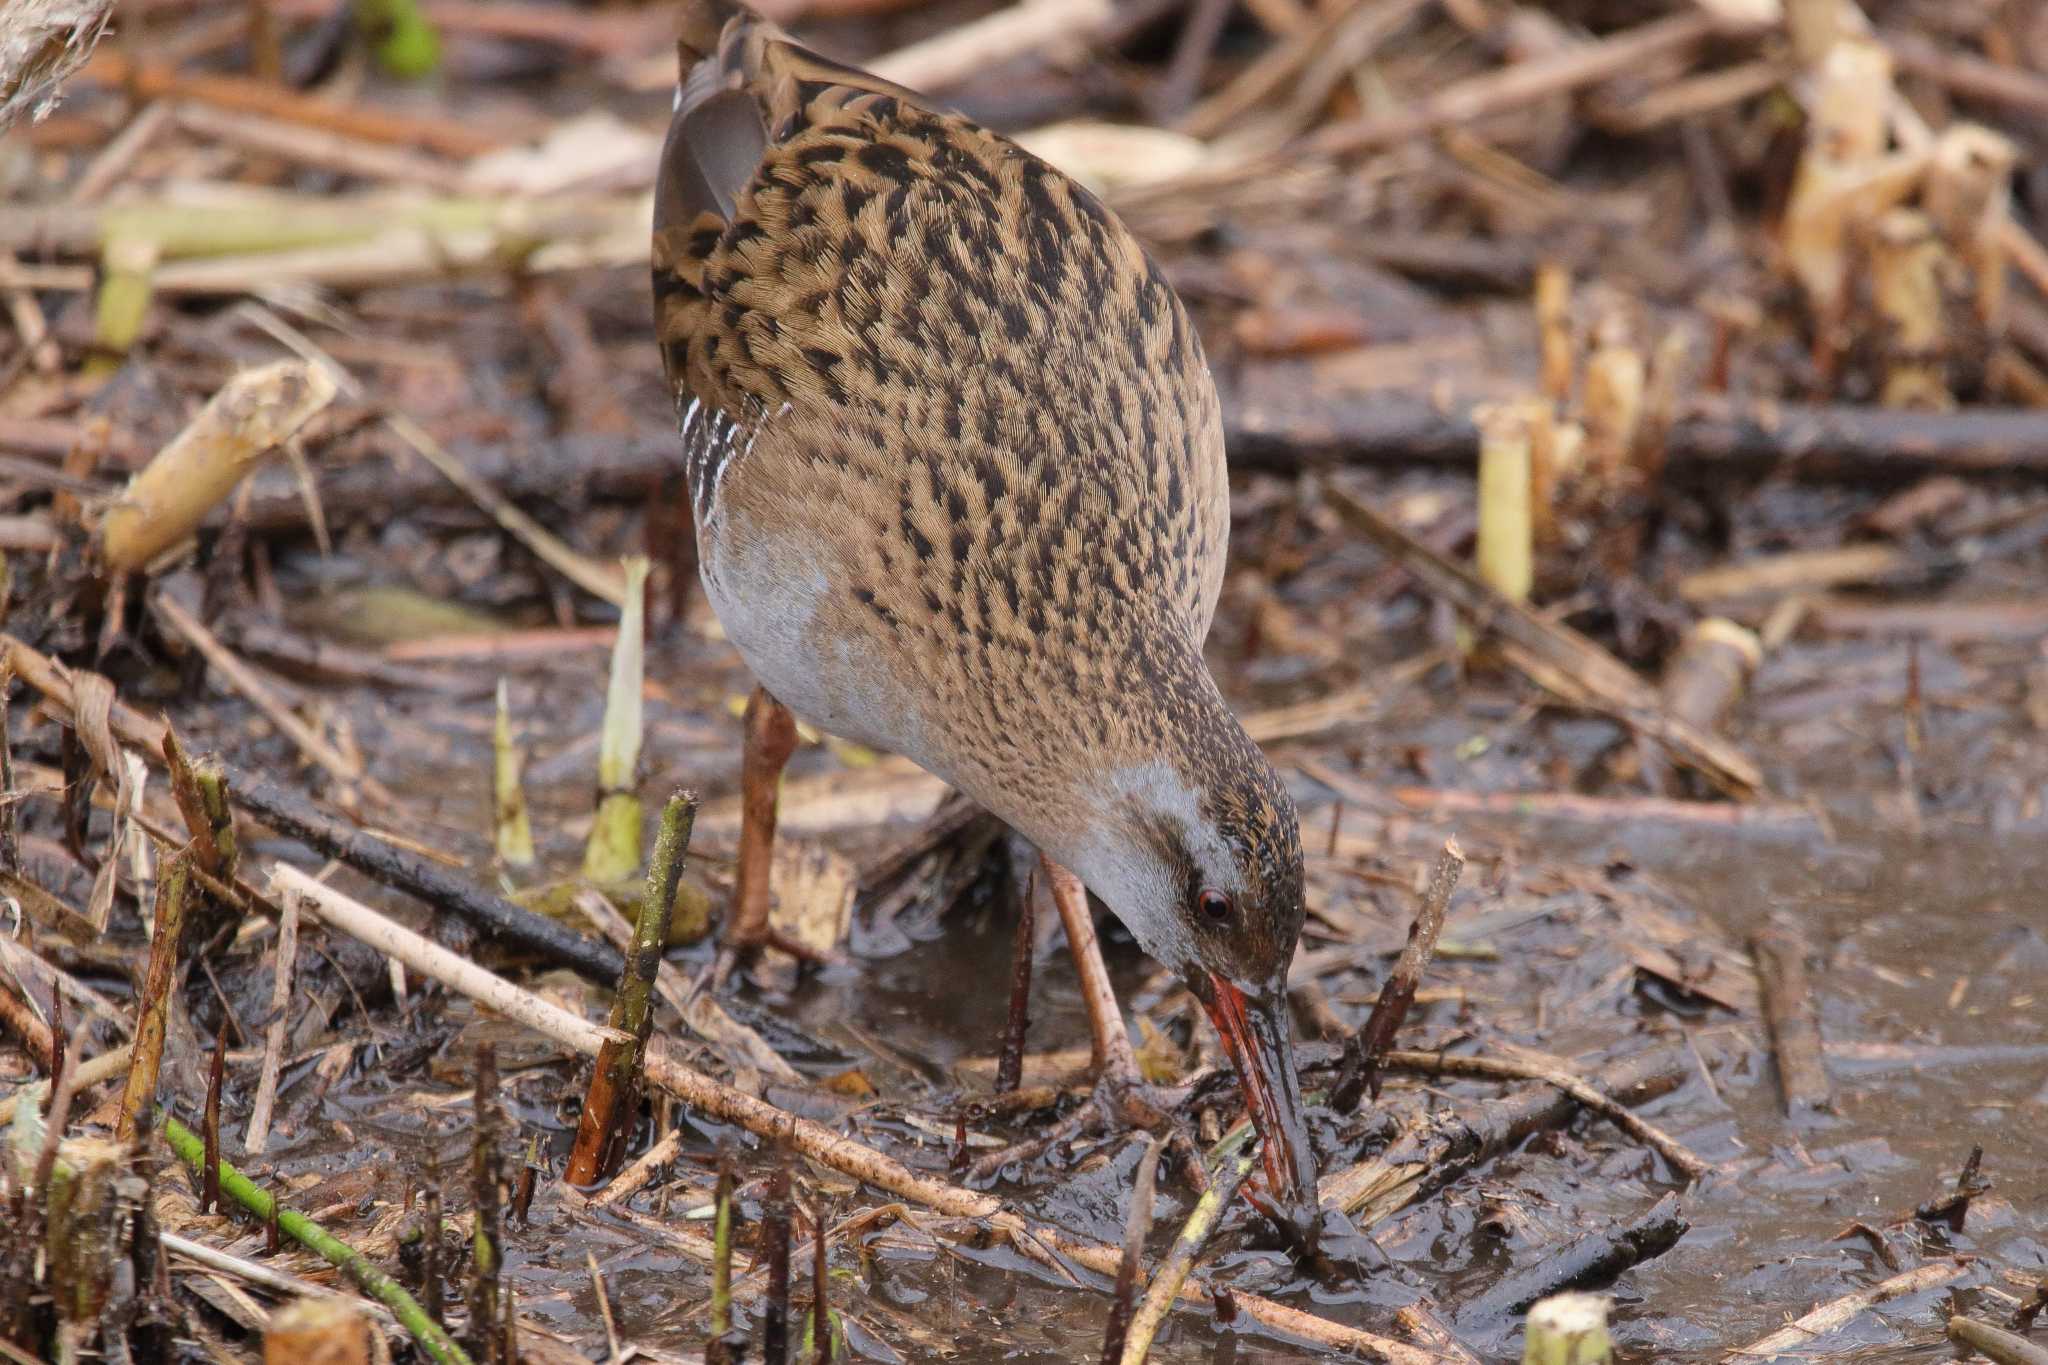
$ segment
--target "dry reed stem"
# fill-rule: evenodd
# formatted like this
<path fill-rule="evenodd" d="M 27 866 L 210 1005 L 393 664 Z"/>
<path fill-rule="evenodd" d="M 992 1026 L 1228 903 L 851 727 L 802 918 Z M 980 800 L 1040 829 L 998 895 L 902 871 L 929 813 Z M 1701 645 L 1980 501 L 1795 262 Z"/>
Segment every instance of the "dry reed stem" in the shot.
<path fill-rule="evenodd" d="M 1969 1267 L 1957 1261 L 1936 1261 L 1896 1275 L 1872 1287 L 1847 1294 L 1815 1308 L 1784 1327 L 1722 1357 L 1724 1365 L 1769 1361 L 1785 1353 L 1807 1353 L 1815 1339 L 1837 1330 L 1872 1307 L 1914 1294 L 1946 1286 L 1964 1275 Z"/>
<path fill-rule="evenodd" d="M 292 989 L 298 942 L 301 898 L 288 895 L 282 898 L 270 1016 L 258 1081 L 244 1143 L 245 1154 L 260 1155 L 266 1147 L 286 1039 L 290 1030 Z"/>
<path fill-rule="evenodd" d="M 139 472 L 104 518 L 100 532 L 104 560 L 113 570 L 137 572 L 192 533 L 269 451 L 286 441 L 335 397 L 336 385 L 321 367 L 298 361 L 284 361 L 237 375 L 228 381 L 191 422 Z"/>

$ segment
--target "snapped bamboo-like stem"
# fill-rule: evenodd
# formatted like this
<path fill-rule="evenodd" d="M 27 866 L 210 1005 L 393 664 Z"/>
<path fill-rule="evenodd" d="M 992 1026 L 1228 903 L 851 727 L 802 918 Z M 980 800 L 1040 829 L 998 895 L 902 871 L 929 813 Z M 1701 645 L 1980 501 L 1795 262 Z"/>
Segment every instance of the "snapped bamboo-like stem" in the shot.
<path fill-rule="evenodd" d="M 334 398 L 337 386 L 324 367 L 297 360 L 281 362 L 239 374 L 222 387 L 185 429 L 148 463 L 106 514 L 100 530 L 102 553 L 110 569 L 136 572 L 195 531 L 266 453 L 282 444 Z"/>
<path fill-rule="evenodd" d="M 649 560 L 636 555 L 625 560 L 625 600 L 613 653 L 599 758 L 599 805 L 585 852 L 583 871 L 587 879 L 603 886 L 632 877 L 641 862 L 643 809 L 635 786 L 642 738 L 645 594 Z"/>
<path fill-rule="evenodd" d="M 668 940 L 670 922 L 698 804 L 694 794 L 678 792 L 665 805 L 625 973 L 614 998 L 609 1023 L 622 1037 L 601 1047 L 588 1089 L 564 1178 L 573 1186 L 589 1186 L 616 1170 L 632 1126 L 642 1088 L 641 1069 L 643 1047 L 653 1028 L 652 995 Z"/>
<path fill-rule="evenodd" d="M 117 237 L 108 242 L 102 254 L 102 279 L 95 305 L 95 355 L 87 368 L 104 373 L 111 372 L 139 338 L 153 295 L 152 276 L 160 259 L 154 243 L 145 237 Z"/>
<path fill-rule="evenodd" d="M 505 1358 L 500 1328 L 503 1291 L 503 1162 L 499 1139 L 502 1119 L 495 1049 L 484 1043 L 477 1051 L 473 1107 L 473 1139 L 471 1159 L 471 1199 L 472 1203 L 471 1278 L 467 1300 L 470 1338 L 479 1348 L 485 1365 L 513 1365 Z"/>
<path fill-rule="evenodd" d="M 714 1254 L 710 1314 L 710 1337 L 705 1346 L 706 1365 L 726 1365 L 735 1358 L 736 1343 L 728 1339 L 732 1329 L 732 1264 L 736 1215 L 731 1150 L 721 1142 L 718 1155 L 718 1175 L 715 1197 Z"/>
<path fill-rule="evenodd" d="M 1576 357 L 1570 327 L 1571 274 L 1568 268 L 1556 262 L 1545 262 L 1536 270 L 1534 300 L 1540 340 L 1542 393 L 1554 403 L 1561 404 L 1569 401 L 1573 390 Z"/>
<path fill-rule="evenodd" d="M 470 1357 L 428 1316 L 413 1297 L 354 1248 L 332 1236 L 306 1215 L 293 1210 L 278 1208 L 276 1200 L 223 1158 L 211 1164 L 222 1192 L 261 1221 L 275 1218 L 282 1232 L 346 1273 L 362 1292 L 389 1309 L 436 1365 L 470 1365 Z M 162 1125 L 165 1137 L 178 1156 L 197 1172 L 207 1164 L 203 1140 L 168 1115 Z"/>
<path fill-rule="evenodd" d="M 2003 335 L 2006 321 L 2007 265 L 2013 225 L 2011 215 L 2011 183 L 2019 152 L 2012 140 L 1982 125 L 1959 123 L 1944 129 L 1935 141 L 1923 193 L 1923 204 L 1954 254 L 1969 268 L 1976 315 L 1994 340 Z"/>
<path fill-rule="evenodd" d="M 116 1129 L 117 1141 L 131 1143 L 143 1126 L 154 1104 L 167 1025 L 169 998 L 175 984 L 190 883 L 191 855 L 182 851 L 163 864 L 158 880 L 151 949 L 140 1005 L 134 1045 L 134 1065 L 128 1076 Z"/>
<path fill-rule="evenodd" d="M 526 750 L 514 743 L 506 679 L 500 677 L 496 691 L 496 716 L 493 735 L 494 844 L 500 861 L 510 868 L 531 868 L 537 859 L 522 781 Z"/>
<path fill-rule="evenodd" d="M 1708 617 L 1692 625 L 1667 663 L 1660 682 L 1660 692 L 1670 713 L 1707 732 L 1718 731 L 1763 660 L 1763 644 L 1755 632 L 1723 617 Z"/>
<path fill-rule="evenodd" d="M 1881 320 L 1886 324 L 1886 372 L 1881 399 L 1886 407 L 1946 410 L 1956 402 L 1947 382 L 1945 356 L 1947 333 L 1942 279 L 1952 258 L 1927 215 L 1913 209 L 1895 208 L 1882 215 L 1870 232 L 1871 299 Z"/>
<path fill-rule="evenodd" d="M 1647 364 L 1642 352 L 1628 341 L 1618 328 L 1608 328 L 1587 361 L 1582 406 L 1588 459 L 1602 487 L 1610 486 L 1629 468 L 1642 416 L 1647 383 Z"/>
<path fill-rule="evenodd" d="M 1547 399 L 1522 403 L 1487 405 L 1473 414 L 1480 433 L 1476 566 L 1482 578 L 1508 599 L 1520 602 L 1528 599 L 1534 580 L 1534 525 L 1532 507 L 1532 424 L 1548 415 L 1534 410 L 1539 406 L 1547 408 Z"/>
<path fill-rule="evenodd" d="M 1610 1300 L 1601 1294 L 1568 1293 L 1541 1300 L 1529 1310 L 1522 1365 L 1603 1365 L 1612 1358 L 1607 1322 Z"/>

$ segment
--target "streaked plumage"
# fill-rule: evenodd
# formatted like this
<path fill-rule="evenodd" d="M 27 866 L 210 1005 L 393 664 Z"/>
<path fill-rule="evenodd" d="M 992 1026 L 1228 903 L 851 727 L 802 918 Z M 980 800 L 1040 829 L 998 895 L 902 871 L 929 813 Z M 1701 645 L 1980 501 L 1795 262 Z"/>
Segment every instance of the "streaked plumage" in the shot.
<path fill-rule="evenodd" d="M 906 754 L 987 806 L 1079 874 L 1157 957 L 1186 974 L 1218 974 L 1263 997 L 1277 990 L 1301 925 L 1300 853 L 1292 803 L 1217 691 L 1200 654 L 1224 574 L 1229 502 L 1218 402 L 1195 331 L 1174 292 L 1131 235 L 1091 194 L 1007 140 L 871 76 L 823 59 L 725 0 L 693 0 L 684 23 L 682 84 L 658 183 L 653 254 L 657 331 L 681 419 L 704 585 L 728 633 L 764 685 L 799 714 L 831 732 Z M 1192 909 L 1206 888 L 1234 897 L 1233 912 L 1212 922 Z"/>

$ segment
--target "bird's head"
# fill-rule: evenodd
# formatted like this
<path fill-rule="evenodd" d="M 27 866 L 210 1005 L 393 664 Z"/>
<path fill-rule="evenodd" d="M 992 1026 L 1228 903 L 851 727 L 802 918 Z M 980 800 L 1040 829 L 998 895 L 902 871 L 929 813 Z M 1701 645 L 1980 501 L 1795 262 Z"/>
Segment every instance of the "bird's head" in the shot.
<path fill-rule="evenodd" d="M 1264 756 L 1232 722 L 1236 738 L 1205 747 L 1198 763 L 1148 762 L 1113 774 L 1107 818 L 1072 865 L 1153 957 L 1176 972 L 1203 1006 L 1235 1064 L 1250 1114 L 1263 1141 L 1263 1161 L 1271 1196 L 1284 1220 L 1312 1237 L 1317 1215 L 1316 1164 L 1303 1118 L 1286 993 L 1287 974 L 1303 921 L 1303 861 L 1294 805 Z"/>

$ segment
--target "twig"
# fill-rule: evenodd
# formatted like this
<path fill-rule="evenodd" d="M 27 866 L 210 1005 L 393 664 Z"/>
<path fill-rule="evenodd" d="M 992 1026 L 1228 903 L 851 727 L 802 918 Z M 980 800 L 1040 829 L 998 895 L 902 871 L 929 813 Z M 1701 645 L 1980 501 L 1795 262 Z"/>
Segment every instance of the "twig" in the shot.
<path fill-rule="evenodd" d="M 1133 1182 L 1122 1247 L 1105 1328 L 1101 1365 L 1117 1365 L 1126 1358 L 1126 1344 L 1132 1320 L 1133 1300 L 1140 1275 L 1145 1245 L 1151 1229 L 1157 1168 L 1166 1140 L 1154 1137 L 1142 1157 Z"/>
<path fill-rule="evenodd" d="M 641 1093 L 640 1054 L 653 1029 L 652 992 L 668 939 L 671 915 L 689 844 L 697 803 L 694 793 L 677 793 L 670 798 L 663 813 L 625 974 L 615 995 L 609 1022 L 624 1038 L 602 1046 L 589 1084 L 564 1179 L 572 1186 L 588 1187 L 614 1171 L 633 1127 Z"/>
<path fill-rule="evenodd" d="M 292 989 L 298 942 L 300 898 L 287 895 L 281 901 L 282 914 L 276 945 L 276 964 L 270 1008 L 270 1017 L 258 1080 L 244 1143 L 245 1154 L 260 1156 L 266 1147 L 286 1039 L 290 1031 Z"/>
<path fill-rule="evenodd" d="M 1659 1127 L 1642 1118 L 1601 1089 L 1573 1073 L 1540 1061 L 1511 1058 L 1450 1056 L 1442 1053 L 1403 1051 L 1387 1053 L 1383 1064 L 1389 1069 L 1424 1075 L 1457 1075 L 1473 1077 L 1535 1080 L 1554 1087 L 1587 1109 L 1608 1119 L 1630 1136 L 1655 1149 L 1672 1167 L 1692 1181 L 1712 1170 L 1713 1166 Z"/>
<path fill-rule="evenodd" d="M 1033 878 L 1018 899 L 1018 922 L 1014 936 L 1011 993 L 994 1086 L 996 1093 L 1005 1094 L 1016 1090 L 1021 1080 L 1023 1057 L 1029 1025 L 1029 999 L 1035 949 L 1036 887 Z"/>
<path fill-rule="evenodd" d="M 1806 971 L 1806 944 L 1795 925 L 1780 919 L 1752 937 L 1751 946 L 1763 988 L 1762 1003 L 1772 1042 L 1785 1112 L 1790 1116 L 1832 1109 L 1830 1086 L 1821 1058 L 1820 1038 Z"/>
<path fill-rule="evenodd" d="M 1958 1261 L 1933 1262 L 1894 1276 L 1870 1288 L 1847 1294 L 1820 1306 L 1782 1328 L 1743 1347 L 1728 1352 L 1723 1358 L 1724 1365 L 1738 1365 L 1742 1362 L 1769 1361 L 1783 1353 L 1807 1351 L 1816 1339 L 1839 1329 L 1874 1306 L 1950 1284 L 1964 1274 L 1968 1266 Z"/>
<path fill-rule="evenodd" d="M 158 881 L 149 960 L 140 1000 L 134 1045 L 134 1065 L 128 1076 L 116 1129 L 117 1142 L 130 1143 L 142 1129 L 154 1105 L 167 1024 L 170 997 L 175 986 L 190 882 L 190 856 L 182 851 L 162 866 Z"/>
<path fill-rule="evenodd" d="M 300 719 L 266 681 L 231 651 L 170 592 L 158 592 L 151 599 L 152 608 L 162 621 L 201 653 L 213 669 L 295 744 L 302 754 L 328 772 L 337 782 L 358 788 L 382 806 L 396 805 L 395 797 L 380 782 L 364 773 L 360 759 L 344 754 L 309 725 Z"/>
<path fill-rule="evenodd" d="M 387 1307 L 437 1365 L 470 1365 L 470 1357 L 432 1320 L 409 1294 L 357 1251 L 329 1234 L 301 1212 L 278 1208 L 276 1201 L 224 1158 L 216 1164 L 222 1190 L 261 1221 L 274 1218 L 283 1232 L 349 1275 L 365 1294 Z M 175 1119 L 165 1115 L 162 1126 L 167 1140 L 180 1158 L 198 1174 L 206 1164 L 202 1140 Z"/>
<path fill-rule="evenodd" d="M 129 1069 L 132 1059 L 132 1045 L 125 1043 L 79 1064 L 74 1071 L 77 1088 L 82 1092 L 120 1075 Z M 0 1128 L 11 1123 L 18 1107 L 25 1099 L 20 1093 L 0 1101 Z"/>
<path fill-rule="evenodd" d="M 1168 1253 L 1156 1271 L 1132 1320 L 1121 1358 L 1122 1365 L 1142 1365 L 1165 1318 L 1179 1297 L 1180 1291 L 1221 1222 L 1221 1218 L 1257 1164 L 1257 1155 L 1247 1147 L 1198 1199 Z"/>
<path fill-rule="evenodd" d="M 1350 1113 L 1368 1089 L 1376 1102 L 1380 1093 L 1379 1064 L 1412 1005 L 1421 980 L 1432 960 L 1450 900 L 1466 862 L 1455 838 L 1446 841 L 1400 957 L 1382 987 L 1367 1022 L 1346 1041 L 1342 1066 L 1330 1097 L 1330 1106 L 1340 1113 Z"/>
<path fill-rule="evenodd" d="M 1663 745 L 1679 761 L 1697 769 L 1735 796 L 1747 796 L 1763 787 L 1762 774 L 1746 756 L 1725 741 L 1669 715 L 1654 689 L 1631 669 L 1587 637 L 1549 621 L 1527 607 L 1504 598 L 1465 567 L 1449 561 L 1343 489 L 1330 488 L 1328 501 L 1346 522 L 1369 537 L 1412 574 L 1430 594 L 1447 600 L 1482 629 L 1498 635 L 1506 657 L 1531 679 L 1569 703 L 1605 712 Z"/>
<path fill-rule="evenodd" d="M 619 1031 L 595 1025 L 501 979 L 462 956 L 409 931 L 289 865 L 273 866 L 270 885 L 279 896 L 297 894 L 305 897 L 301 908 L 423 974 L 447 984 L 526 1026 L 594 1054 L 605 1039 L 626 1039 Z"/>
<path fill-rule="evenodd" d="M 1475 1322 L 1503 1319 L 1527 1308 L 1540 1299 L 1567 1290 L 1588 1288 L 1610 1281 L 1633 1266 L 1663 1254 L 1677 1243 L 1690 1226 L 1682 1215 L 1676 1195 L 1667 1193 L 1638 1218 L 1586 1233 L 1527 1268 L 1503 1278 L 1459 1311 L 1458 1318 Z"/>
<path fill-rule="evenodd" d="M 2048 1365 L 2048 1350 L 2017 1334 L 1979 1322 L 1966 1316 L 1956 1315 L 1949 1319 L 1946 1332 L 1950 1339 L 1979 1353 L 2002 1365 Z"/>
<path fill-rule="evenodd" d="M 777 1144 L 763 1197 L 762 1246 L 767 1266 L 766 1302 L 763 1314 L 762 1351 L 763 1365 L 786 1365 L 790 1285 L 791 1180 L 788 1150 Z"/>

